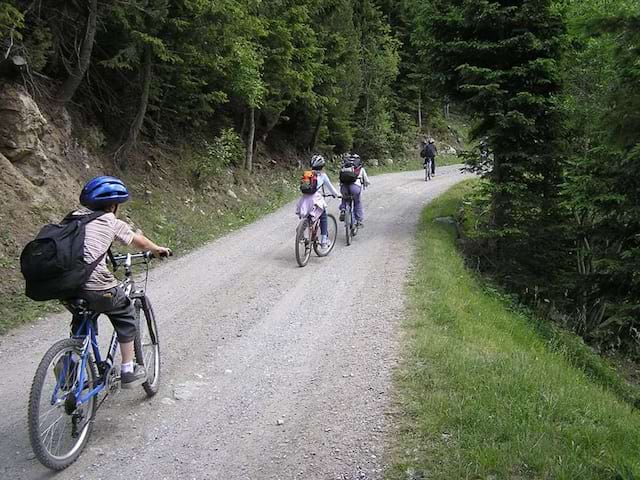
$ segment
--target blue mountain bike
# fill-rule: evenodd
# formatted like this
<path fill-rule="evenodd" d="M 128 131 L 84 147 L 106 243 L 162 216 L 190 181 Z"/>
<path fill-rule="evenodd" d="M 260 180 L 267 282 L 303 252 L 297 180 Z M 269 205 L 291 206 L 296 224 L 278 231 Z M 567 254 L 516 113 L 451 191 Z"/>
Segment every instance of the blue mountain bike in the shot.
<path fill-rule="evenodd" d="M 28 426 L 31 445 L 37 459 L 49 469 L 62 470 L 76 461 L 89 440 L 97 411 L 109 394 L 117 391 L 120 386 L 120 370 L 113 362 L 119 345 L 114 331 L 105 359 L 101 354 L 97 338 L 99 314 L 89 310 L 86 300 L 76 299 L 63 303 L 78 321 L 70 338 L 58 341 L 47 351 L 36 370 L 30 394 L 28 413 Z M 115 269 L 120 265 L 124 266 L 125 278 L 121 285 L 128 297 L 133 301 L 138 323 L 138 331 L 134 343 L 136 362 L 147 370 L 147 379 L 142 386 L 149 397 L 155 395 L 159 389 L 160 372 L 160 351 L 157 325 L 151 304 L 145 293 L 145 289 L 137 287 L 132 276 L 132 264 L 137 261 L 146 264 L 148 277 L 148 264 L 153 257 L 150 251 L 141 253 L 110 256 Z"/>

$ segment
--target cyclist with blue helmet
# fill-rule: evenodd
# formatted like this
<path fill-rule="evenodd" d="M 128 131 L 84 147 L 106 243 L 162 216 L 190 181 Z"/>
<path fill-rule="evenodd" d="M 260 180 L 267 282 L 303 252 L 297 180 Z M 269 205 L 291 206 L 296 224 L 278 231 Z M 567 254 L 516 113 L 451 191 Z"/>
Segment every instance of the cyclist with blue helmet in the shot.
<path fill-rule="evenodd" d="M 114 241 L 141 250 L 150 251 L 157 257 L 167 256 L 171 252 L 168 248 L 158 246 L 139 232 L 134 232 L 127 223 L 117 218 L 118 206 L 128 200 L 130 196 L 127 187 L 120 179 L 109 176 L 100 176 L 89 181 L 84 187 L 80 196 L 81 209 L 75 211 L 72 215 L 87 215 L 96 212 L 104 212 L 85 226 L 84 259 L 88 264 L 99 261 L 78 296 L 88 302 L 90 309 L 108 316 L 117 334 L 122 358 L 121 375 L 121 384 L 123 388 L 132 388 L 146 382 L 146 373 L 143 366 L 134 364 L 134 340 L 137 330 L 137 325 L 133 304 L 119 285 L 119 282 L 107 267 L 106 260 L 107 252 Z M 74 318 L 72 325 L 77 329 L 79 320 Z"/>

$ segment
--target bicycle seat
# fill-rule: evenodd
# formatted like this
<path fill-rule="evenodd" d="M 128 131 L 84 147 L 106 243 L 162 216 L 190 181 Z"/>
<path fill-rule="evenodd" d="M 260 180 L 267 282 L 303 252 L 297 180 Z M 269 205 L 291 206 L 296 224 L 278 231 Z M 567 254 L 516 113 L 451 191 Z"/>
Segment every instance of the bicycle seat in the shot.
<path fill-rule="evenodd" d="M 81 313 L 85 312 L 89 309 L 89 305 L 87 301 L 83 299 L 79 298 L 74 298 L 63 302 L 66 308 L 73 313 Z"/>

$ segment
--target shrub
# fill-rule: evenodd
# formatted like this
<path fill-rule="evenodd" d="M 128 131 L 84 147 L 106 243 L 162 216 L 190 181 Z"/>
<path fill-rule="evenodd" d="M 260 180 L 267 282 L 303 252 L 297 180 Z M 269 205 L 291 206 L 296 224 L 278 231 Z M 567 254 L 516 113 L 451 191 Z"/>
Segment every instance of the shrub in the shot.
<path fill-rule="evenodd" d="M 236 131 L 231 128 L 222 130 L 219 136 L 215 137 L 212 141 L 203 138 L 201 152 L 194 156 L 192 170 L 194 177 L 200 182 L 219 174 L 225 168 L 231 165 L 240 165 L 243 157 L 244 151 L 242 140 Z"/>

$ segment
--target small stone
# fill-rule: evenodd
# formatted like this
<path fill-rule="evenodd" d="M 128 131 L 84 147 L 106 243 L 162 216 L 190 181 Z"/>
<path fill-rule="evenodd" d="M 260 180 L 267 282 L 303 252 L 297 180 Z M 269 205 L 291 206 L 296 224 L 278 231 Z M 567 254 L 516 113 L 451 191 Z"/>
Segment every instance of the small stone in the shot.
<path fill-rule="evenodd" d="M 179 385 L 174 388 L 174 391 L 173 396 L 175 400 L 187 400 L 193 397 L 193 392 L 185 385 Z"/>
<path fill-rule="evenodd" d="M 160 402 L 164 405 L 174 405 L 175 403 L 176 402 L 172 399 L 167 397 L 163 398 L 162 398 Z M 175 391 L 174 394 L 175 396 Z"/>
<path fill-rule="evenodd" d="M 227 192 L 227 195 L 234 199 L 238 199 L 237 195 L 236 194 L 233 190 L 229 189 Z"/>
<path fill-rule="evenodd" d="M 278 419 L 276 422 L 277 425 L 280 426 L 284 425 L 284 420 L 282 419 Z"/>
<path fill-rule="evenodd" d="M 226 369 L 224 373 L 227 374 L 231 374 L 232 372 L 232 370 L 230 369 Z"/>
<path fill-rule="evenodd" d="M 89 449 L 92 453 L 98 456 L 103 456 L 105 455 L 105 451 L 101 448 L 97 447 L 93 447 Z"/>
<path fill-rule="evenodd" d="M 452 217 L 439 217 L 434 219 L 435 222 L 453 225 L 457 225 L 457 221 Z"/>

